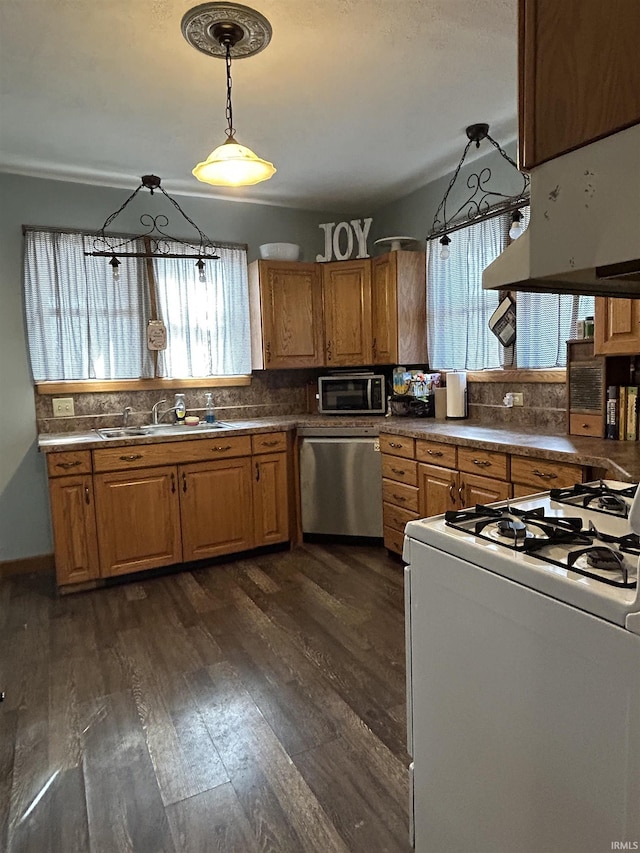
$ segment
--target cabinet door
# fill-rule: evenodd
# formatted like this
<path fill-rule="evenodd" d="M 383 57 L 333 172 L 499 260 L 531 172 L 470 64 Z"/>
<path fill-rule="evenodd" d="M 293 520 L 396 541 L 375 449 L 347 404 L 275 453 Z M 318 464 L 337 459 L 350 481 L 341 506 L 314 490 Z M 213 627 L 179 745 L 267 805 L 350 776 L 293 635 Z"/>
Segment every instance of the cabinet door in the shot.
<path fill-rule="evenodd" d="M 561 154 L 625 128 L 640 121 L 640 64 L 630 59 L 635 56 L 640 38 L 640 16 L 637 3 L 632 0 L 562 0 L 519 0 L 519 122 L 520 166 L 527 169 Z"/>
<path fill-rule="evenodd" d="M 594 346 L 594 353 L 600 355 L 634 355 L 640 353 L 640 300 L 636 299 L 616 298 L 607 298 L 601 297 L 596 299 Z"/>
<path fill-rule="evenodd" d="M 419 516 L 426 517 L 441 514 L 448 510 L 453 510 L 459 508 L 459 477 L 458 472 L 448 469 L 419 463 L 418 468 L 419 498 Z"/>
<path fill-rule="evenodd" d="M 466 473 L 460 473 L 460 480 L 459 495 L 461 508 L 469 508 L 479 504 L 485 505 L 496 501 L 505 500 L 511 497 L 511 483 L 478 476 Z"/>
<path fill-rule="evenodd" d="M 124 574 L 182 562 L 177 471 L 175 465 L 162 467 L 113 472 L 95 475 L 94 482 L 96 497 L 96 516 L 99 533 L 99 550 L 102 575 L 108 576 Z"/>
<path fill-rule="evenodd" d="M 398 335 L 397 282 L 397 252 L 391 252 L 384 255 L 374 258 L 372 262 L 371 300 L 372 322 L 372 352 L 374 364 L 395 364 L 398 360 Z"/>
<path fill-rule="evenodd" d="M 179 466 L 180 496 L 184 560 L 189 561 L 247 550 L 253 547 L 253 526 L 251 464 L 250 456 L 235 459 Z"/>
<path fill-rule="evenodd" d="M 252 335 L 252 360 L 254 368 L 293 368 L 322 366 L 324 357 L 321 274 L 316 264 L 258 261 L 251 265 L 249 274 Z"/>
<path fill-rule="evenodd" d="M 49 483 L 54 540 L 56 572 L 58 585 L 84 582 L 100 576 L 99 568 L 93 486 L 91 475 L 53 478 Z"/>
<path fill-rule="evenodd" d="M 257 455 L 252 458 L 253 472 L 253 499 L 254 545 L 258 546 L 287 541 L 289 537 L 287 453 Z"/>
<path fill-rule="evenodd" d="M 369 259 L 347 261 L 324 264 L 322 270 L 325 329 L 325 356 L 327 365 L 332 366 L 365 365 L 372 363 L 371 330 L 371 267 Z"/>

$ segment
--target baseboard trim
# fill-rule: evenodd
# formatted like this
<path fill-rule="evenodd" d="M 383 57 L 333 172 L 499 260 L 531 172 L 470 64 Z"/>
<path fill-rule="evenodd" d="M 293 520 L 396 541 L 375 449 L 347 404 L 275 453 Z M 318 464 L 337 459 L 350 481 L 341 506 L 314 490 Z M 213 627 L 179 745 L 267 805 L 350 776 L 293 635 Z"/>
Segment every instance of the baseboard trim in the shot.
<path fill-rule="evenodd" d="M 22 574 L 55 572 L 55 562 L 53 553 L 6 561 L 0 562 L 0 578 L 4 578 Z"/>

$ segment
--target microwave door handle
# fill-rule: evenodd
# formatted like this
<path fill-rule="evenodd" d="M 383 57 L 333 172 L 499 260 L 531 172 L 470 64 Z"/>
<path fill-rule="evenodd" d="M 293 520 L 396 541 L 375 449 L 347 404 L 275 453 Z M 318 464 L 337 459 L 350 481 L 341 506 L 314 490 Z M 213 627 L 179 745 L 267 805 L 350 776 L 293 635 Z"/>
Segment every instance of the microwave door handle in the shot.
<path fill-rule="evenodd" d="M 367 398 L 368 410 L 371 411 L 372 407 L 372 386 L 373 380 L 368 378 L 367 383 Z"/>

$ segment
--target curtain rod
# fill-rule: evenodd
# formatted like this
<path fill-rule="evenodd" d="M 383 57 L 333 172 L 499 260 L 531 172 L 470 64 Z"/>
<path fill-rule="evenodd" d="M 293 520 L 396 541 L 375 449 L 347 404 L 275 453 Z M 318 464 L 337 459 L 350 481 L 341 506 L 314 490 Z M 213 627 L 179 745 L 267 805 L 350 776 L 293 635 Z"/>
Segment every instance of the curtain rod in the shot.
<path fill-rule="evenodd" d="M 28 232 L 35 232 L 37 231 L 55 233 L 78 234 L 89 237 L 95 237 L 98 231 L 89 231 L 85 229 L 65 228 L 60 227 L 27 225 L 23 224 L 22 229 L 23 236 Z M 219 242 L 215 241 L 215 246 L 220 248 L 241 249 L 248 251 L 248 244 L 244 243 L 226 242 Z M 109 232 L 110 236 L 127 238 L 136 237 L 137 235 L 130 234 L 125 232 Z"/>

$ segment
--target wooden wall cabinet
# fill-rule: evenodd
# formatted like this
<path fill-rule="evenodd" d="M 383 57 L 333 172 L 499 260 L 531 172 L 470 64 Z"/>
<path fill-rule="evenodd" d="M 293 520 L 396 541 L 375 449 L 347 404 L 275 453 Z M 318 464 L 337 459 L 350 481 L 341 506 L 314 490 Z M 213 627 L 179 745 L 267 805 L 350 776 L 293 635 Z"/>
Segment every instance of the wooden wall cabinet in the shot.
<path fill-rule="evenodd" d="M 594 351 L 596 355 L 619 355 L 632 356 L 640 354 L 640 299 L 596 297 L 594 344 Z M 637 16 L 640 17 L 640 9 Z"/>
<path fill-rule="evenodd" d="M 426 253 L 398 250 L 375 258 L 317 264 L 259 260 L 249 265 L 249 278 L 252 354 L 253 369 L 360 366 L 373 364 L 426 363 Z"/>
<path fill-rule="evenodd" d="M 259 260 L 249 265 L 249 282 L 252 358 L 252 369 L 319 367 L 324 363 L 322 288 L 320 269 L 318 264 Z"/>
<path fill-rule="evenodd" d="M 426 324 L 426 253 L 397 250 L 373 258 L 371 286 L 372 292 L 371 306 L 372 314 L 372 348 L 373 364 L 410 364 L 427 363 Z"/>
<path fill-rule="evenodd" d="M 68 453 L 49 453 L 48 460 L 58 586 L 77 584 L 97 578 L 128 574 L 168 565 L 243 551 L 259 546 L 287 541 L 290 537 L 290 455 L 286 431 L 245 436 L 207 438 L 191 442 L 173 442 Z M 60 476 L 74 466 L 89 472 Z M 174 463 L 163 465 L 157 464 L 162 460 Z"/>
<path fill-rule="evenodd" d="M 640 42 L 640 16 L 636 0 L 561 0 L 519 0 L 519 167 L 528 169 L 562 154 L 640 122 L 640 64 L 633 60 Z"/>
<path fill-rule="evenodd" d="M 322 280 L 325 330 L 325 364 L 332 367 L 368 365 L 372 363 L 371 284 L 371 259 L 326 263 L 322 265 Z"/>

